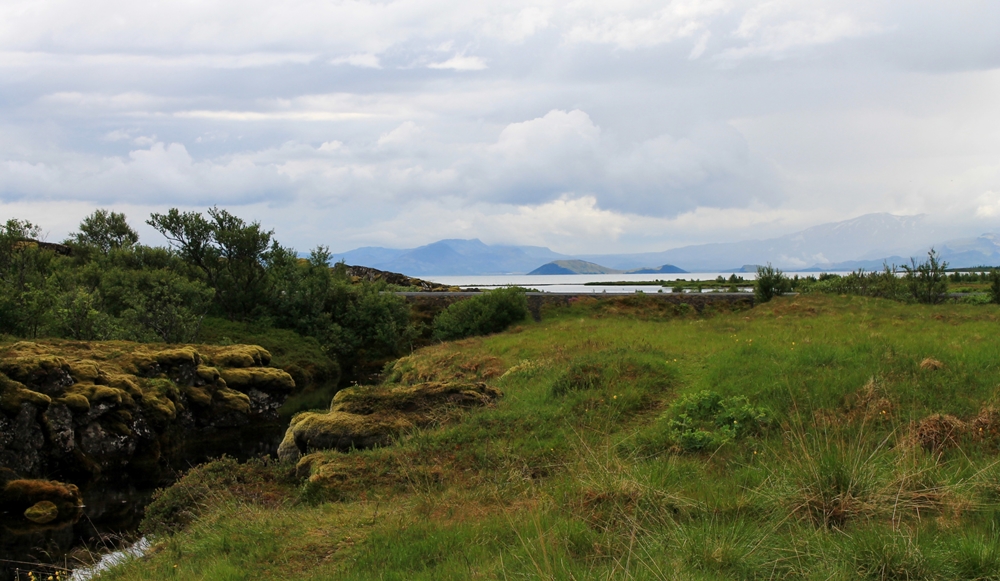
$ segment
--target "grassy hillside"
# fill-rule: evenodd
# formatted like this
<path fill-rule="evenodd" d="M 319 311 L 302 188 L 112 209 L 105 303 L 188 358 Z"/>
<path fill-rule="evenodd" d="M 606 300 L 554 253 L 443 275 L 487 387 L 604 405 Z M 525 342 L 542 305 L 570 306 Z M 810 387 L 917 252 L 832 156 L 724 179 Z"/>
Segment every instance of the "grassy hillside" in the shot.
<path fill-rule="evenodd" d="M 805 296 L 779 299 L 749 311 L 708 315 L 662 313 L 636 296 L 626 302 L 580 303 L 504 333 L 425 348 L 394 364 L 385 381 L 398 384 L 450 380 L 485 381 L 505 394 L 488 408 L 443 411 L 436 423 L 409 434 L 390 447 L 348 453 L 322 452 L 303 457 L 296 466 L 263 463 L 238 466 L 226 460 L 195 469 L 150 506 L 146 529 L 158 534 L 155 553 L 101 577 L 114 580 L 157 579 L 1000 579 L 1000 403 L 1000 349 L 997 307 L 964 305 L 923 306 L 854 297 Z"/>

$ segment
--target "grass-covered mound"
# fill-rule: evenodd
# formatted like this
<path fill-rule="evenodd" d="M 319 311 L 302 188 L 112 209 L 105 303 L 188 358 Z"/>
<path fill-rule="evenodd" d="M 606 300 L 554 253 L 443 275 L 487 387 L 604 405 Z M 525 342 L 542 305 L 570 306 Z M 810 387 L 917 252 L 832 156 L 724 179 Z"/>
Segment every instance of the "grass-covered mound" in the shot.
<path fill-rule="evenodd" d="M 505 394 L 490 406 L 466 410 L 444 422 L 411 428 L 386 445 L 365 450 L 315 452 L 292 464 L 208 465 L 194 470 L 150 506 L 146 529 L 160 533 L 154 553 L 103 576 L 108 579 L 586 579 L 996 579 L 1000 570 L 999 345 L 995 339 L 1000 310 L 992 306 L 904 304 L 862 297 L 785 296 L 749 311 L 703 317 L 663 313 L 642 307 L 577 305 L 501 334 L 432 346 L 399 361 L 386 375 L 381 391 L 433 382 L 483 382 Z"/>
<path fill-rule="evenodd" d="M 272 355 L 265 349 L 250 345 L 210 346 L 170 346 L 122 342 L 87 342 L 53 340 L 34 342 L 21 341 L 0 346 L 0 465 L 27 477 L 54 473 L 76 480 L 125 469 L 154 478 L 172 448 L 183 444 L 197 430 L 222 430 L 245 425 L 256 419 L 276 419 L 276 411 L 296 385 L 290 374 L 268 366 Z"/>

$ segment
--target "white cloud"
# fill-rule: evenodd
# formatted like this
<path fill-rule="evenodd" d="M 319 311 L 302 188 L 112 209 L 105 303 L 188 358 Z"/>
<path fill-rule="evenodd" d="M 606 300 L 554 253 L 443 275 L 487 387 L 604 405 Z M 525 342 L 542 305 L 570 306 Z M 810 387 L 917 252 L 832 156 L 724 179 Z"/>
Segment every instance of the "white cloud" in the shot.
<path fill-rule="evenodd" d="M 498 23 L 489 22 L 485 23 L 485 32 L 496 36 L 509 43 L 519 43 L 550 26 L 551 11 L 534 6 L 530 6 L 515 13 L 507 13 L 500 18 Z"/>
<path fill-rule="evenodd" d="M 298 247 L 349 239 L 379 245 L 379 235 L 422 244 L 442 233 L 514 237 L 593 250 L 634 249 L 779 230 L 876 211 L 931 212 L 986 229 L 1000 217 L 1000 201 L 982 192 L 1000 192 L 1000 116 L 995 105 L 1000 96 L 1000 5 L 872 0 L 517 0 L 495 3 L 408 0 L 320 2 L 309 0 L 206 0 L 197 3 L 75 2 L 68 0 L 7 0 L 0 7 L 0 204 L 72 209 L 104 203 L 144 209 L 156 204 L 227 204 L 289 229 Z"/>
<path fill-rule="evenodd" d="M 726 49 L 718 56 L 722 60 L 737 60 L 752 57 L 782 58 L 794 50 L 833 43 L 841 40 L 875 34 L 883 31 L 884 27 L 874 22 L 866 21 L 842 9 L 838 3 L 834 3 L 793 0 L 772 0 L 755 5 L 744 14 L 738 27 L 732 33 L 733 37 L 745 41 L 745 45 Z"/>
<path fill-rule="evenodd" d="M 447 60 L 439 63 L 432 63 L 426 66 L 432 69 L 449 69 L 459 71 L 471 71 L 484 70 L 488 68 L 487 64 L 482 58 L 473 56 L 467 56 L 459 54 Z"/>
<path fill-rule="evenodd" d="M 406 144 L 412 141 L 422 132 L 421 128 L 411 121 L 406 121 L 391 131 L 382 135 L 377 142 L 379 146 Z"/>
<path fill-rule="evenodd" d="M 185 119 L 197 119 L 227 121 L 338 121 L 369 118 L 375 116 L 371 113 L 352 111 L 241 111 L 219 110 L 187 110 L 173 113 L 174 117 Z"/>
<path fill-rule="evenodd" d="M 347 64 L 353 66 L 364 68 L 371 68 L 380 69 L 381 67 L 379 56 L 372 54 L 351 54 L 351 55 L 336 58 L 330 61 L 331 64 Z"/>
<path fill-rule="evenodd" d="M 727 2 L 720 0 L 675 0 L 664 5 L 660 2 L 634 2 L 616 3 L 598 2 L 579 5 L 579 19 L 564 35 L 565 41 L 609 44 L 628 50 L 654 46 L 693 36 L 705 30 L 710 22 L 711 18 L 725 13 L 729 7 Z"/>
<path fill-rule="evenodd" d="M 131 139 L 131 133 L 127 131 L 119 129 L 109 132 L 105 134 L 104 139 L 108 141 L 120 141 L 127 140 Z"/>
<path fill-rule="evenodd" d="M 1000 216 L 1000 194 L 996 193 L 992 191 L 988 191 L 981 195 L 977 200 L 978 205 L 975 210 L 975 216 L 983 218 L 991 218 Z"/>
<path fill-rule="evenodd" d="M 117 53 L 100 53 L 88 54 L 33 51 L 0 51 L 0 68 L 69 67 L 128 67 L 238 69 L 268 67 L 290 64 L 308 64 L 317 58 L 317 54 L 293 53 L 271 53 L 255 52 L 240 54 L 224 54 L 202 53 L 170 55 L 152 55 Z M 358 55 L 362 58 L 367 55 Z"/>

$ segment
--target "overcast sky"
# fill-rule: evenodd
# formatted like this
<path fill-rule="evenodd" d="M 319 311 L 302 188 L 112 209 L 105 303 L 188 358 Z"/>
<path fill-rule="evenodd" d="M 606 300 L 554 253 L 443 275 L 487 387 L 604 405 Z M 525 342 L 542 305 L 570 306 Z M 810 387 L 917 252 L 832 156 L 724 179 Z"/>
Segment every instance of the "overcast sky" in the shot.
<path fill-rule="evenodd" d="M 410 247 L 445 238 L 481 238 L 484 242 L 546 245 L 562 253 L 652 251 L 693 243 L 769 237 L 870 212 L 926 213 L 967 229 L 970 235 L 1000 228 L 1000 1 L 783 0 L 754 2 L 736 0 L 523 2 L 246 0 L 232 1 L 0 0 L 0 216 L 30 219 L 59 241 L 96 207 L 123 211 L 137 227 L 155 210 L 223 208 L 274 229 L 280 241 L 303 251 L 322 243 L 338 251 L 366 245 Z M 143 225 L 145 243 L 164 242 Z"/>

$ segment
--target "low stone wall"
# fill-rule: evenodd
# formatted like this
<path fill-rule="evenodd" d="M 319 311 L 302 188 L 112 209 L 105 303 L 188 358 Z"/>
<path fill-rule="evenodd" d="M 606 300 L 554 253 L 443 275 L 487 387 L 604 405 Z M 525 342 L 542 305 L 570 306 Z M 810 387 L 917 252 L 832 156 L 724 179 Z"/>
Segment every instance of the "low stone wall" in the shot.
<path fill-rule="evenodd" d="M 612 300 L 624 300 L 633 299 L 638 296 L 655 300 L 666 301 L 677 305 L 686 304 L 700 313 L 709 305 L 722 305 L 729 309 L 740 308 L 752 308 L 754 304 L 753 294 L 749 293 L 587 293 L 552 293 L 526 292 L 530 314 L 537 321 L 541 320 L 543 308 L 551 306 L 568 306 L 581 299 Z M 481 294 L 475 291 L 463 291 L 461 292 L 402 292 L 396 293 L 404 298 L 412 307 L 417 318 L 429 323 L 436 314 L 451 304 Z"/>

